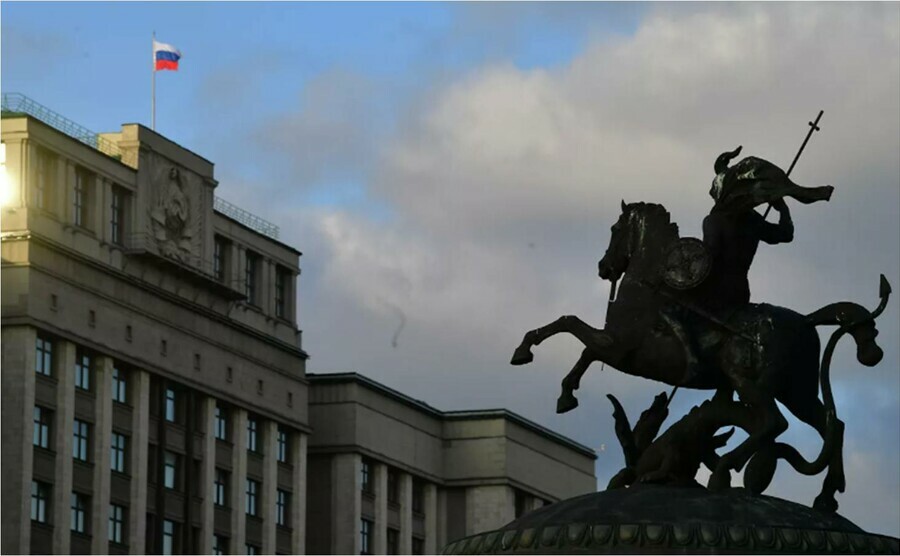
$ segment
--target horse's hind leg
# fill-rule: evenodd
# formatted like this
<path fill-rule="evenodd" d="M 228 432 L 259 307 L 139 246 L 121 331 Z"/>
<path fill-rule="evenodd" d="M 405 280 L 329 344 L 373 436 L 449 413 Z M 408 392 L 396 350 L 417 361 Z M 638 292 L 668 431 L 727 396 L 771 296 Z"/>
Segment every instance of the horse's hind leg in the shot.
<path fill-rule="evenodd" d="M 845 492 L 845 479 L 843 461 L 843 443 L 844 423 L 835 417 L 835 437 L 827 472 L 821 491 L 814 501 L 813 507 L 822 511 L 833 512 L 837 511 L 838 505 L 835 496 L 835 492 Z M 790 400 L 784 400 L 789 410 L 799 419 L 817 430 L 825 443 L 827 443 L 827 413 L 823 404 L 817 397 L 797 402 Z"/>
<path fill-rule="evenodd" d="M 564 413 L 573 409 L 578 406 L 578 401 L 573 394 L 573 391 L 579 388 L 581 378 L 587 370 L 591 363 L 596 360 L 592 355 L 590 349 L 586 348 L 582 353 L 578 360 L 571 370 L 562 381 L 562 391 L 557 403 L 557 413 Z"/>
<path fill-rule="evenodd" d="M 533 360 L 532 347 L 538 345 L 549 337 L 562 332 L 570 333 L 577 338 L 588 348 L 603 348 L 612 345 L 613 341 L 612 337 L 605 331 L 591 327 L 576 316 L 566 315 L 543 327 L 529 331 L 525 334 L 521 343 L 516 349 L 511 360 L 512 365 L 521 365 L 529 363 Z"/>

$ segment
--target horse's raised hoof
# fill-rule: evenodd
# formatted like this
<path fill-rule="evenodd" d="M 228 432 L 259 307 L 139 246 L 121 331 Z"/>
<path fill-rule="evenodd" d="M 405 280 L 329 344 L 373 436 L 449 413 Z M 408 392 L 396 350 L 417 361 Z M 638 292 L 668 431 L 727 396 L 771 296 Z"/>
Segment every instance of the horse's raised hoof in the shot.
<path fill-rule="evenodd" d="M 839 505 L 833 495 L 826 495 L 825 493 L 821 493 L 814 499 L 813 508 L 824 513 L 836 513 Z"/>
<path fill-rule="evenodd" d="M 707 485 L 707 489 L 712 492 L 718 492 L 730 488 L 731 484 L 731 474 L 728 468 L 714 471 L 709 480 Z"/>
<path fill-rule="evenodd" d="M 533 354 L 529 348 L 524 346 L 519 346 L 515 351 L 510 362 L 511 364 L 516 366 L 520 365 L 524 365 L 532 362 L 534 358 Z"/>
<path fill-rule="evenodd" d="M 578 400 L 570 393 L 562 393 L 558 399 L 556 412 L 560 414 L 564 413 L 576 408 L 578 405 Z"/>

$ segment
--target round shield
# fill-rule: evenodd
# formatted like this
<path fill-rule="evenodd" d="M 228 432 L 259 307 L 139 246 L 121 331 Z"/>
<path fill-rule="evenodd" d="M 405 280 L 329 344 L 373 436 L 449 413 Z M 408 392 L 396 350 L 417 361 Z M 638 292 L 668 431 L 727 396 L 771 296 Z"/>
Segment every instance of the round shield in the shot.
<path fill-rule="evenodd" d="M 695 287 L 701 283 L 709 273 L 711 265 L 711 257 L 706 247 L 701 240 L 694 238 L 681 238 L 672 245 L 666 254 L 665 264 L 663 276 L 665 283 L 669 286 L 676 289 L 689 289 Z"/>

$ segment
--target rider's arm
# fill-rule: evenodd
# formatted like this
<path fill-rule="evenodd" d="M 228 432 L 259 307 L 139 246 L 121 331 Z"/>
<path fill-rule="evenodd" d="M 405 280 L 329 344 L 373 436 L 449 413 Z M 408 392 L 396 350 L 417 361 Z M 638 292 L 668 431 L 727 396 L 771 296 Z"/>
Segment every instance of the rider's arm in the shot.
<path fill-rule="evenodd" d="M 703 225 L 703 241 L 713 258 L 718 253 L 721 247 L 721 242 L 720 235 L 718 232 L 719 228 L 717 225 L 715 214 L 711 214 L 704 218 Z"/>
<path fill-rule="evenodd" d="M 769 244 L 787 243 L 793 240 L 794 228 L 789 209 L 782 198 L 771 204 L 780 214 L 779 222 L 775 224 L 767 222 L 762 216 L 759 216 L 759 223 L 760 239 Z"/>

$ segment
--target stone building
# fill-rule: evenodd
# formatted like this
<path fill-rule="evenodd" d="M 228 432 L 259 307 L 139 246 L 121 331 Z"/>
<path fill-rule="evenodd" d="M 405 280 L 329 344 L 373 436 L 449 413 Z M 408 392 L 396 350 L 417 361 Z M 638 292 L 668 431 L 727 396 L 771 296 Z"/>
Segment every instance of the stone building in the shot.
<path fill-rule="evenodd" d="M 126 124 L 117 133 L 95 134 L 20 95 L 3 94 L 2 131 L 2 355 L 2 553 L 391 553 L 435 552 L 446 540 L 499 526 L 539 504 L 594 490 L 594 452 L 507 411 L 442 412 L 356 374 L 307 375 L 295 304 L 300 252 L 277 240 L 277 228 L 215 197 L 213 163 L 138 124 Z"/>

